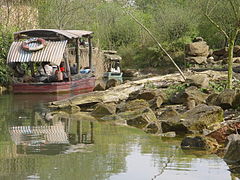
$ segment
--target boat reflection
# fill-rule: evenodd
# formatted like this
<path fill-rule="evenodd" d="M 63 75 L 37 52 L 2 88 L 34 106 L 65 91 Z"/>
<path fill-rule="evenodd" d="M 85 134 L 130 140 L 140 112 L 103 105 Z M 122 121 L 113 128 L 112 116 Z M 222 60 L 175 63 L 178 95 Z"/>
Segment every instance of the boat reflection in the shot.
<path fill-rule="evenodd" d="M 86 120 L 74 120 L 70 118 L 64 117 L 59 117 L 56 113 L 50 120 L 39 117 L 39 114 L 34 116 L 39 118 L 34 121 L 36 125 L 32 126 L 13 126 L 9 128 L 9 132 L 12 140 L 16 147 L 16 154 L 39 154 L 52 155 L 59 154 L 63 153 L 76 152 L 80 145 L 92 144 L 94 143 L 93 132 L 93 122 Z"/>

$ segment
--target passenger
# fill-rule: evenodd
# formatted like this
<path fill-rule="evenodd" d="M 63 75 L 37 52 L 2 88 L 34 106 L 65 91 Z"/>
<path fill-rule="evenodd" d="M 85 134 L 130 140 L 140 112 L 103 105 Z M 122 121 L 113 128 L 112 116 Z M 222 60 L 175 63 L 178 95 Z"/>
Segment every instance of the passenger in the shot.
<path fill-rule="evenodd" d="M 78 73 L 76 64 L 72 64 L 74 65 L 70 67 L 71 74 L 77 74 Z"/>
<path fill-rule="evenodd" d="M 118 62 L 116 62 L 114 67 L 111 68 L 111 72 L 116 73 L 120 73 L 120 63 Z"/>
<path fill-rule="evenodd" d="M 39 66 L 38 71 L 41 77 L 42 76 L 49 76 L 53 75 L 53 69 L 49 62 L 45 62 L 41 64 L 43 65 L 41 66 Z"/>
<path fill-rule="evenodd" d="M 88 67 L 84 67 L 84 69 L 80 70 L 80 73 L 85 74 L 87 74 L 91 72 L 91 69 Z"/>

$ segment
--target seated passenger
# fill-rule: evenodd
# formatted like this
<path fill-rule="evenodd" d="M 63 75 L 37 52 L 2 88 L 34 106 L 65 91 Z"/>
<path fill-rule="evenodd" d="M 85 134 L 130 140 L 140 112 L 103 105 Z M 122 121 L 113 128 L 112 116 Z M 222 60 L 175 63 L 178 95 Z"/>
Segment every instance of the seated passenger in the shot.
<path fill-rule="evenodd" d="M 91 70 L 89 67 L 84 67 L 84 69 L 80 70 L 80 73 L 85 74 L 87 74 L 92 71 Z"/>
<path fill-rule="evenodd" d="M 53 75 L 53 69 L 49 62 L 45 63 L 42 63 L 42 66 L 39 66 L 38 71 L 41 77 L 42 76 L 49 76 Z"/>
<path fill-rule="evenodd" d="M 116 62 L 114 67 L 111 68 L 111 72 L 114 73 L 120 73 L 120 66 L 119 62 Z"/>

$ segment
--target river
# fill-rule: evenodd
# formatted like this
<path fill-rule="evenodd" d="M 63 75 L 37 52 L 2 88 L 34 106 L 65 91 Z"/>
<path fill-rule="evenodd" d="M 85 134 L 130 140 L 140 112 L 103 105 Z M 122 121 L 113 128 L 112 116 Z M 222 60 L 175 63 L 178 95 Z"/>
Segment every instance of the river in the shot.
<path fill-rule="evenodd" d="M 183 151 L 179 147 L 181 140 L 178 138 L 161 138 L 153 135 L 149 135 L 138 129 L 114 125 L 105 122 L 91 121 L 81 118 L 76 117 L 72 118 L 61 117 L 52 121 L 48 116 L 48 110 L 44 104 L 54 98 L 49 95 L 45 96 L 41 95 L 28 96 L 24 95 L 11 95 L 7 94 L 0 97 L 1 114 L 0 123 L 0 180 L 28 180 L 37 179 L 46 180 L 50 179 L 57 180 L 157 180 L 176 180 L 177 178 L 187 180 L 211 180 L 215 179 L 224 180 L 238 179 L 231 174 L 228 167 L 224 161 L 216 155 L 207 155 L 203 153 Z"/>

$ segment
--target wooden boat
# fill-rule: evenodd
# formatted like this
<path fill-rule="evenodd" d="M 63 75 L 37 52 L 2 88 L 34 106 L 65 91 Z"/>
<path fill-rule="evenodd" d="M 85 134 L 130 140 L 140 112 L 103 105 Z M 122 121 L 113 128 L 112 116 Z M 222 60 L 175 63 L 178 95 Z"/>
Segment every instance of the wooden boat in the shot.
<path fill-rule="evenodd" d="M 91 73 L 80 75 L 80 57 L 86 57 L 88 62 L 88 67 L 90 70 L 93 69 L 92 64 L 92 45 L 91 40 L 93 32 L 88 31 L 76 30 L 68 30 L 46 29 L 36 29 L 30 30 L 22 31 L 14 33 L 14 41 L 11 46 L 8 54 L 7 61 L 12 68 L 13 68 L 17 75 L 22 77 L 16 77 L 17 80 L 21 79 L 21 81 L 15 81 L 12 86 L 13 86 L 13 93 L 60 93 L 64 92 L 77 91 L 80 93 L 84 93 L 89 92 L 93 90 L 95 86 L 95 76 Z M 23 77 L 24 75 L 17 73 L 18 70 L 22 63 L 30 69 L 26 69 L 31 72 L 32 79 L 35 79 L 36 73 L 36 68 L 37 64 L 46 63 L 46 62 L 57 67 L 60 72 L 59 66 L 64 61 L 64 66 L 65 72 L 68 78 L 63 81 L 62 79 L 58 81 L 50 82 L 35 82 L 37 81 L 24 82 Z M 80 48 L 85 48 L 88 55 L 81 56 L 80 52 Z M 75 71 L 73 75 L 70 68 L 75 65 Z M 73 54 L 74 51 L 74 56 L 68 56 Z M 83 42 L 87 41 L 87 43 Z M 45 74 L 46 72 L 44 68 Z"/>

